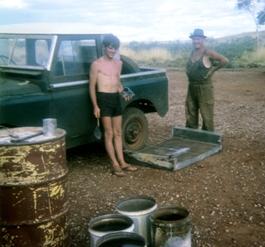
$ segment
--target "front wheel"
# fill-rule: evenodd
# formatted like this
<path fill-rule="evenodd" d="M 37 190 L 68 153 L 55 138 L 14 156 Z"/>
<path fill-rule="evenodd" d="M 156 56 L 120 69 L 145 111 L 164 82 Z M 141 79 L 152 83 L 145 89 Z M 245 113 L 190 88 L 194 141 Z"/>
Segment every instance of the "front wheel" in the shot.
<path fill-rule="evenodd" d="M 132 150 L 138 150 L 144 147 L 147 141 L 148 135 L 148 123 L 143 111 L 140 110 L 132 107 L 127 109 L 126 110 L 123 115 L 123 123 L 122 127 L 123 141 L 123 145 L 125 149 Z"/>

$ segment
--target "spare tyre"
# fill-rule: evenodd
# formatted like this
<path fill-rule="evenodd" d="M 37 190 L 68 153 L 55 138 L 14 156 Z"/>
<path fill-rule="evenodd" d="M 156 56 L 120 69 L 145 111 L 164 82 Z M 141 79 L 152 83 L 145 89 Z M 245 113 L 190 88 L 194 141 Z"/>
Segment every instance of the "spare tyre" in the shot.
<path fill-rule="evenodd" d="M 122 71 L 121 74 L 127 74 L 136 73 L 141 71 L 139 67 L 133 60 L 126 56 L 122 55 L 120 55 L 120 58 L 123 63 L 122 67 Z"/>

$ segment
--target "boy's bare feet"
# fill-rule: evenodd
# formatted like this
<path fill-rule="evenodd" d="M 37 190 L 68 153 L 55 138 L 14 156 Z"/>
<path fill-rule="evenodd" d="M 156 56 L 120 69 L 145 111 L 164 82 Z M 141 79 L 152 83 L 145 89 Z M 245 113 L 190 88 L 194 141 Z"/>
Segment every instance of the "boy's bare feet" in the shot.
<path fill-rule="evenodd" d="M 121 169 L 126 171 L 130 171 L 133 172 L 139 170 L 137 168 L 129 164 L 123 164 L 125 165 L 121 166 Z"/>
<path fill-rule="evenodd" d="M 112 170 L 112 174 L 118 176 L 119 177 L 123 177 L 127 175 L 122 171 L 122 169 L 118 167 L 117 167 L 113 167 Z"/>

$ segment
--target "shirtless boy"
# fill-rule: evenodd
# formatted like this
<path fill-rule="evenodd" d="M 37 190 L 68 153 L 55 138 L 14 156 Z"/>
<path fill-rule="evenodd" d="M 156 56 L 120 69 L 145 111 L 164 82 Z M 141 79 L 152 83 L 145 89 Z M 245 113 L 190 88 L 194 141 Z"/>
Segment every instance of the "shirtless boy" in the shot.
<path fill-rule="evenodd" d="M 105 36 L 103 40 L 104 55 L 92 63 L 90 71 L 89 87 L 90 95 L 93 105 L 95 118 L 101 118 L 104 129 L 104 135 L 105 147 L 112 163 L 112 173 L 117 176 L 125 176 L 124 171 L 135 171 L 138 169 L 125 162 L 122 147 L 122 112 L 120 98 L 120 94 L 123 90 L 123 87 L 120 81 L 120 77 L 122 66 L 122 62 L 114 58 L 117 50 L 118 50 L 120 43 L 119 39 L 115 36 L 110 34 Z"/>

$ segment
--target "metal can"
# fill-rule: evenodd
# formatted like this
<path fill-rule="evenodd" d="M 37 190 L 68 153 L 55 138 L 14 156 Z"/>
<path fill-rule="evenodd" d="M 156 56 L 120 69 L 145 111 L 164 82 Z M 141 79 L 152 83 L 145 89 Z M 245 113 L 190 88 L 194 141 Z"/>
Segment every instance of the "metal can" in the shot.
<path fill-rule="evenodd" d="M 128 246 L 135 247 L 146 247 L 144 238 L 138 234 L 133 232 L 119 232 L 115 233 L 111 233 L 104 236 L 99 239 L 96 245 L 96 247 L 118 247 L 116 246 L 123 247 L 130 247 Z"/>
<path fill-rule="evenodd" d="M 150 218 L 152 226 L 151 234 L 152 238 L 152 246 L 159 247 L 191 247 L 191 222 L 188 210 L 184 208 L 180 207 L 166 207 L 158 209 L 152 214 Z"/>
<path fill-rule="evenodd" d="M 43 119 L 43 134 L 46 136 L 54 136 L 56 132 L 57 126 L 57 120 L 54 118 L 45 118 L 47 119 Z"/>
<path fill-rule="evenodd" d="M 121 214 L 125 215 L 129 217 L 133 220 L 135 227 L 134 232 L 135 232 L 144 237 L 146 242 L 147 246 L 151 246 L 151 237 L 150 233 L 151 229 L 149 217 L 154 211 L 157 207 L 157 205 L 155 199 L 151 197 L 145 196 L 136 196 L 138 197 L 133 197 L 121 200 L 116 204 L 116 211 Z"/>
<path fill-rule="evenodd" d="M 95 247 L 98 240 L 103 236 L 110 233 L 121 232 L 132 232 L 134 228 L 134 225 L 132 220 L 128 217 L 123 215 L 117 214 L 108 214 L 100 216 L 94 218 L 90 220 L 89 225 L 90 241 L 90 245 L 91 247 Z"/>

